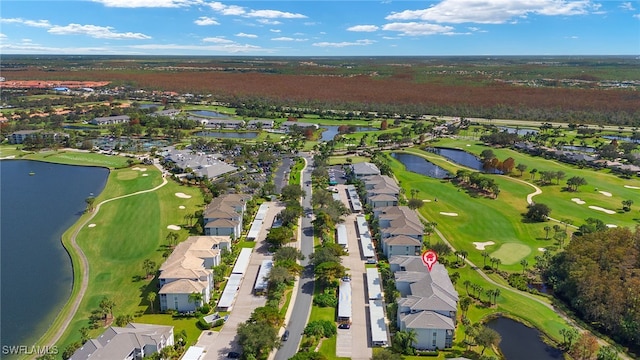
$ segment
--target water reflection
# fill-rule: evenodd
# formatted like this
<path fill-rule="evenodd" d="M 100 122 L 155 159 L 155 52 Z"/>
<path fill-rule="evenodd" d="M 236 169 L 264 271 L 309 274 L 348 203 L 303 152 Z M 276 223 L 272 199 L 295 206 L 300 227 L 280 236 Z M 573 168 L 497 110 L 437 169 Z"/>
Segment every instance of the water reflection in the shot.
<path fill-rule="evenodd" d="M 541 340 L 541 334 L 538 330 L 528 327 L 521 323 L 505 317 L 499 317 L 488 322 L 487 326 L 501 334 L 502 340 L 499 346 L 506 360 L 551 360 L 563 358 L 563 353 L 559 349 L 549 346 Z"/>
<path fill-rule="evenodd" d="M 480 171 L 486 172 L 480 159 L 474 155 L 465 151 L 457 149 L 435 147 L 426 149 L 428 151 L 442 156 L 450 160 L 455 163 Z M 501 173 L 499 170 L 495 170 L 490 173 Z"/>
<path fill-rule="evenodd" d="M 411 154 L 401 153 L 391 153 L 391 156 L 401 162 L 406 168 L 409 171 L 435 178 L 441 179 L 452 176 L 449 172 L 442 168 L 434 164 L 419 156 Z"/>

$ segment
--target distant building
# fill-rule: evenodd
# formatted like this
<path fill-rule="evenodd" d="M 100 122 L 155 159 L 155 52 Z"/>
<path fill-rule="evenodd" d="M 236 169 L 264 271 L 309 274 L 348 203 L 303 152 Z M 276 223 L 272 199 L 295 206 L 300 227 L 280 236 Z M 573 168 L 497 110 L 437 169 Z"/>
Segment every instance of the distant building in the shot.
<path fill-rule="evenodd" d="M 9 137 L 9 142 L 12 144 L 22 144 L 27 138 L 37 136 L 35 135 L 39 133 L 43 130 L 22 130 L 12 133 Z"/>
<path fill-rule="evenodd" d="M 356 163 L 352 165 L 352 168 L 354 176 L 359 179 L 369 176 L 377 175 L 381 175 L 381 172 L 375 164 L 368 162 L 364 162 L 360 163 Z"/>
<path fill-rule="evenodd" d="M 116 360 L 137 360 L 149 357 L 155 353 L 160 352 L 163 348 L 174 345 L 174 339 L 173 326 L 157 325 L 134 323 L 130 323 L 125 327 L 110 327 L 101 335 L 95 339 L 90 339 L 69 358 L 71 360 L 100 360 L 105 359 Z"/>
<path fill-rule="evenodd" d="M 130 122 L 130 117 L 127 115 L 120 115 L 116 116 L 102 117 L 95 118 L 89 121 L 90 124 L 102 126 L 107 125 L 119 124 L 128 123 Z"/>

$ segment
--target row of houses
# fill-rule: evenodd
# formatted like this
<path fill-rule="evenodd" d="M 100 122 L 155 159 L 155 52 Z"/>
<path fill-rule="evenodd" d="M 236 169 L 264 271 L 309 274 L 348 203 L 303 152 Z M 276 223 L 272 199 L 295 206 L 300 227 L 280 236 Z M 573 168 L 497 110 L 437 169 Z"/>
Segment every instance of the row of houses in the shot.
<path fill-rule="evenodd" d="M 10 144 L 22 144 L 28 139 L 35 139 L 40 136 L 43 139 L 59 143 L 69 137 L 69 134 L 65 133 L 57 132 L 45 131 L 41 129 L 35 130 L 22 130 L 16 131 L 9 135 L 8 138 Z"/>
<path fill-rule="evenodd" d="M 399 206 L 398 201 L 400 193 L 400 188 L 394 179 L 386 175 L 381 175 L 380 171 L 375 164 L 366 162 L 352 165 L 353 176 L 363 182 L 366 192 L 365 203 L 369 205 L 378 224 L 380 239 L 379 245 L 384 255 L 388 258 L 394 255 L 416 255 L 421 253 L 424 230 L 424 226 L 415 211 L 405 206 Z"/>
<path fill-rule="evenodd" d="M 246 210 L 246 204 L 252 197 L 246 194 L 226 194 L 212 200 L 206 207 L 203 213 L 204 223 L 204 231 L 205 235 L 229 236 L 237 240 L 240 236 L 243 228 L 243 217 Z"/>
<path fill-rule="evenodd" d="M 400 294 L 397 310 L 397 326 L 402 331 L 411 329 L 416 332 L 416 340 L 413 345 L 416 349 L 431 350 L 448 348 L 452 347 L 456 324 L 457 305 L 459 297 L 449 277 L 447 270 L 442 264 L 436 263 L 429 272 L 419 256 L 395 255 L 389 258 L 390 271 L 394 274 L 396 288 Z"/>
<path fill-rule="evenodd" d="M 130 323 L 124 327 L 110 327 L 101 335 L 98 338 L 90 339 L 79 348 L 73 354 L 69 359 L 74 360 L 111 359 L 133 359 L 137 360 L 149 357 L 155 353 L 159 352 L 166 347 L 174 345 L 174 330 L 173 326 L 143 324 L 139 323 Z"/>
<path fill-rule="evenodd" d="M 177 245 L 171 254 L 159 269 L 159 298 L 161 311 L 174 310 L 181 312 L 194 311 L 203 304 L 210 301 L 214 286 L 212 267 L 221 264 L 221 250 L 231 250 L 231 238 L 227 236 L 190 236 L 183 242 Z M 191 294 L 199 294 L 198 299 Z"/>

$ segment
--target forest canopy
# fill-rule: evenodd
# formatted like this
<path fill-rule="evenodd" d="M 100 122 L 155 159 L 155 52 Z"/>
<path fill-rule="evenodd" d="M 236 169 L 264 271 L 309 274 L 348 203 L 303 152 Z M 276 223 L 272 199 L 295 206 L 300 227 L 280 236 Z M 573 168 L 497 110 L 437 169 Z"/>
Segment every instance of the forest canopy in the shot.
<path fill-rule="evenodd" d="M 552 285 L 555 294 L 569 304 L 582 318 L 621 343 L 636 351 L 640 349 L 640 226 L 633 231 L 627 228 L 614 228 L 574 237 L 565 250 L 555 256 L 545 274 L 548 283 Z"/>

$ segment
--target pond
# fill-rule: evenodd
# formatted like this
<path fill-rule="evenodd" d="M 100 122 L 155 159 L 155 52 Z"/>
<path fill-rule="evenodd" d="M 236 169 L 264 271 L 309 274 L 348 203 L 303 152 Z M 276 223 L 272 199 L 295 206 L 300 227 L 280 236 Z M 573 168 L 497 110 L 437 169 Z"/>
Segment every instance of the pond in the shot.
<path fill-rule="evenodd" d="M 339 126 L 321 125 L 320 128 L 325 129 L 322 133 L 321 141 L 329 141 L 334 139 L 335 135 L 336 135 L 340 132 L 338 130 Z M 356 132 L 374 131 L 378 131 L 380 129 L 372 127 L 356 126 Z"/>
<path fill-rule="evenodd" d="M 63 125 L 63 129 L 76 130 L 90 131 L 91 130 L 99 130 L 99 128 L 95 127 L 89 127 L 78 125 Z"/>
<path fill-rule="evenodd" d="M 252 139 L 258 137 L 258 132 L 234 132 L 212 131 L 206 132 L 199 132 L 195 133 L 196 136 L 205 137 L 228 138 L 233 138 Z"/>
<path fill-rule="evenodd" d="M 515 133 L 520 136 L 526 135 L 528 134 L 532 134 L 534 135 L 538 133 L 538 130 L 533 129 L 521 128 L 503 127 L 499 127 L 497 128 L 501 131 L 506 131 L 511 134 Z"/>
<path fill-rule="evenodd" d="M 595 152 L 595 148 L 584 146 L 572 146 L 568 145 L 562 147 L 563 150 L 574 151 L 591 153 Z"/>
<path fill-rule="evenodd" d="M 141 109 L 147 109 L 154 108 L 152 107 L 158 108 L 162 106 L 162 104 L 140 104 L 139 107 Z"/>
<path fill-rule="evenodd" d="M 222 118 L 226 118 L 230 117 L 226 115 L 218 112 L 205 110 L 194 110 L 196 111 L 191 111 L 188 113 L 198 116 L 211 117 Z"/>
<path fill-rule="evenodd" d="M 411 154 L 399 153 L 391 153 L 391 156 L 401 162 L 406 168 L 409 171 L 428 176 L 434 178 L 441 179 L 452 176 L 449 172 L 442 168 L 434 164 L 419 156 Z"/>
<path fill-rule="evenodd" d="M 457 164 L 465 166 L 478 171 L 486 172 L 483 167 L 482 163 L 479 158 L 472 154 L 462 150 L 456 149 L 435 147 L 426 149 L 428 151 L 437 154 L 446 158 Z M 495 170 L 489 173 L 501 173 L 499 170 Z"/>
<path fill-rule="evenodd" d="M 546 360 L 563 359 L 563 353 L 558 349 L 550 346 L 543 342 L 541 338 L 541 334 L 538 330 L 528 327 L 521 323 L 505 317 L 499 317 L 488 322 L 486 326 L 498 332 L 502 338 L 502 340 L 499 346 L 506 360 Z"/>
<path fill-rule="evenodd" d="M 633 139 L 629 137 L 619 136 L 610 135 L 606 135 L 601 137 L 606 139 L 613 140 L 618 140 L 630 142 L 640 143 L 640 139 Z"/>

